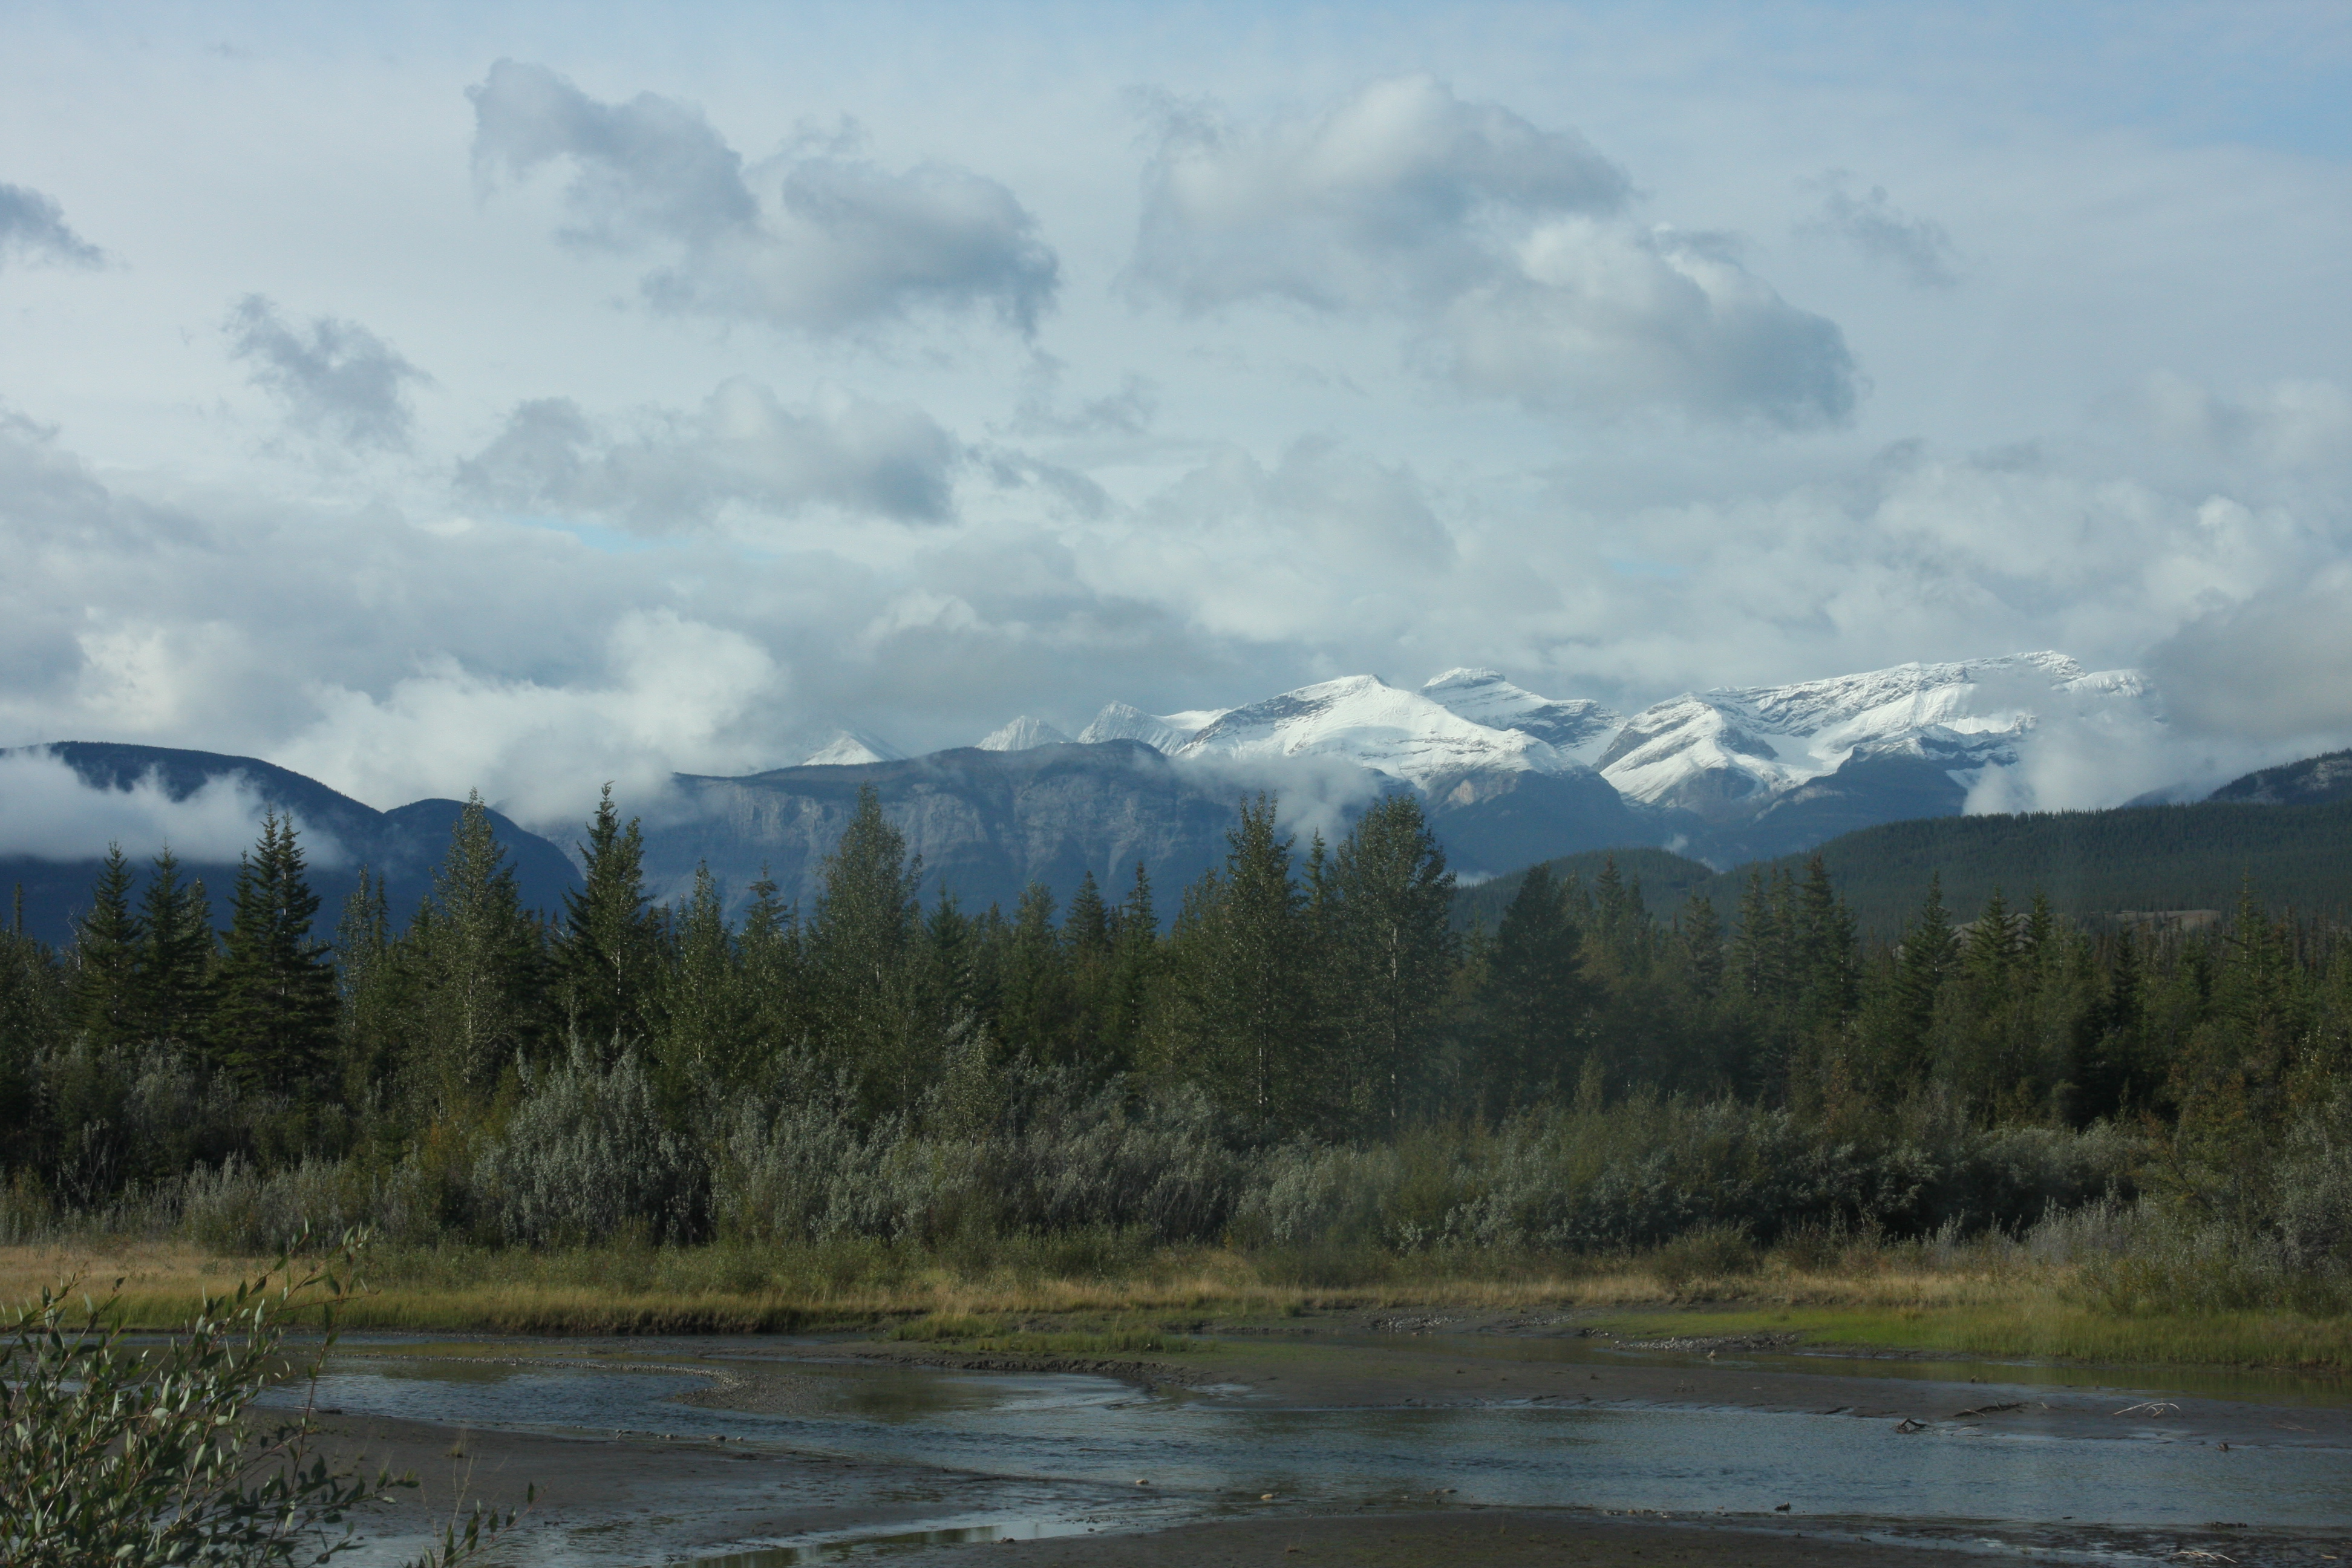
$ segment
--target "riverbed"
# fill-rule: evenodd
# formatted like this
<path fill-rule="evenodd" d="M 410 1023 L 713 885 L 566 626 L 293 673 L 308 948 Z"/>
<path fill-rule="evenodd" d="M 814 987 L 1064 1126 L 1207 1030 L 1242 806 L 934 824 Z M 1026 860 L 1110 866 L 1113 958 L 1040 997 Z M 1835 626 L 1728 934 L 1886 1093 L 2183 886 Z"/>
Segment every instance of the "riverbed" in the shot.
<path fill-rule="evenodd" d="M 427 1478 L 424 1500 L 389 1518 L 373 1561 L 415 1544 L 424 1510 L 445 1509 L 458 1489 L 505 1501 L 535 1479 L 543 1493 L 502 1559 L 520 1564 L 629 1564 L 683 1560 L 763 1568 L 863 1557 L 919 1559 L 983 1542 L 1034 1542 L 1032 1555 L 1079 1563 L 1142 1542 L 1238 1542 L 1307 1531 L 1276 1553 L 1297 1563 L 1391 1519 L 1426 1532 L 1493 1518 L 1507 1543 L 1538 1526 L 1709 1530 L 1708 1540 L 1790 1545 L 1798 1532 L 1888 1550 L 2031 1551 L 2093 1561 L 2351 1562 L 2352 1397 L 2336 1381 L 2273 1374 L 2147 1374 L 2034 1365 L 1836 1357 L 1768 1346 L 1629 1345 L 1572 1333 L 1399 1332 L 1340 1322 L 1207 1339 L 1192 1352 L 1098 1372 L 910 1364 L 908 1360 L 1014 1360 L 823 1339 L 436 1342 L 386 1338 L 347 1341 L 316 1391 L 340 1442 L 384 1454 Z"/>

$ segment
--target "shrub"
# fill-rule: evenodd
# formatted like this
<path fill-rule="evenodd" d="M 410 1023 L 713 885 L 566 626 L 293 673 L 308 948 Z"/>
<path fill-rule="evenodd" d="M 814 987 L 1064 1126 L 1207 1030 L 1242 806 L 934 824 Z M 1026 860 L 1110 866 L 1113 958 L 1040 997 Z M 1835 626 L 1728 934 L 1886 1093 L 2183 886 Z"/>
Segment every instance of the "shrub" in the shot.
<path fill-rule="evenodd" d="M 275 1291 L 265 1278 L 239 1284 L 232 1295 L 207 1299 L 182 1332 L 159 1346 L 135 1350 L 107 1321 L 111 1301 L 91 1305 L 78 1327 L 68 1323 L 68 1282 L 18 1310 L 0 1353 L 0 1562 L 11 1568 L 161 1568 L 188 1564 L 236 1568 L 323 1563 L 360 1543 L 345 1514 L 415 1482 L 381 1473 L 368 1480 L 311 1456 L 315 1427 L 310 1411 L 262 1429 L 249 1419 L 255 1397 L 283 1376 L 287 1324 L 343 1300 L 355 1252 L 348 1241 L 338 1273 L 316 1268 L 296 1279 L 280 1258 Z M 474 1556 L 514 1519 L 478 1512 L 445 1529 L 440 1545 L 415 1561 L 415 1568 L 446 1568 Z M 331 1331 L 309 1371 L 314 1380 L 334 1339 Z"/>

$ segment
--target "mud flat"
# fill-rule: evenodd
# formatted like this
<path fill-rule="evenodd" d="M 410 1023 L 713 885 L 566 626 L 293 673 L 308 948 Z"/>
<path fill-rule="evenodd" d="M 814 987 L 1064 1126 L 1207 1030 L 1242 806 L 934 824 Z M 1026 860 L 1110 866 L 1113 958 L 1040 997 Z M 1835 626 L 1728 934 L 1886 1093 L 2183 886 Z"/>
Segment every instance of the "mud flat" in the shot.
<path fill-rule="evenodd" d="M 1801 1353 L 1783 1342 L 1690 1337 L 1628 1344 L 1562 1325 L 1379 1321 L 1337 1314 L 1329 1321 L 1216 1333 L 1181 1355 L 1082 1357 L 802 1338 L 355 1344 L 320 1389 L 338 1444 L 417 1471 L 426 1488 L 373 1530 L 393 1547 L 445 1514 L 457 1489 L 507 1506 L 535 1480 L 541 1496 L 505 1560 L 520 1564 L 700 1562 L 761 1568 L 861 1557 L 1056 1563 L 1866 1563 L 1994 1560 L 2280 1563 L 2352 1562 L 2352 1395 L 2337 1380 L 2220 1372 L 2200 1374 Z"/>

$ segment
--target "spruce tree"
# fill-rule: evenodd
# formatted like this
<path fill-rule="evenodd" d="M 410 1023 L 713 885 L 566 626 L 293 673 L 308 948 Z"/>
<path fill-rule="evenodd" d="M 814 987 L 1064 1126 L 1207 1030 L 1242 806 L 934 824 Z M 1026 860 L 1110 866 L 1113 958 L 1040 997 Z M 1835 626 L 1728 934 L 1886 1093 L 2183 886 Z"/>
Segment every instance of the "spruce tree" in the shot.
<path fill-rule="evenodd" d="M 142 900 L 137 962 L 139 1001 L 143 1033 L 150 1038 L 189 1047 L 205 1037 L 209 1012 L 209 979 L 215 946 L 206 890 L 201 879 L 182 884 L 177 859 L 167 847 L 158 857 Z"/>
<path fill-rule="evenodd" d="M 93 888 L 91 908 L 77 923 L 74 954 L 76 1019 L 85 1041 L 102 1049 L 133 1042 L 142 1023 L 138 961 L 142 932 L 131 905 L 134 876 L 119 844 L 111 844 Z"/>
<path fill-rule="evenodd" d="M 657 973 L 660 982 L 656 1058 L 662 1071 L 663 1087 L 675 1104 L 691 1084 L 705 1079 L 722 1081 L 736 1079 L 748 1065 L 751 1005 L 741 980 L 741 953 L 735 936 L 727 924 L 718 887 L 706 864 L 698 867 L 692 891 L 677 923 L 675 950 Z"/>
<path fill-rule="evenodd" d="M 434 876 L 433 893 L 404 940 L 416 976 L 417 1046 L 409 1065 L 420 1110 L 428 1118 L 453 1118 L 480 1106 L 499 1073 L 535 1046 L 543 957 L 540 927 L 521 908 L 517 880 L 478 793 L 471 793 L 453 829 L 449 851 Z"/>
<path fill-rule="evenodd" d="M 638 819 L 621 824 L 608 783 L 589 826 L 589 840 L 580 847 L 583 864 L 583 887 L 564 896 L 564 924 L 554 952 L 554 969 L 568 1028 L 578 1040 L 610 1059 L 646 1038 L 646 1014 L 659 958 L 660 936 L 642 879 L 643 842 Z"/>
<path fill-rule="evenodd" d="M 856 808 L 824 870 L 824 884 L 809 930 L 810 957 L 821 994 L 824 1042 L 859 1082 L 863 1105 L 870 1114 L 909 1108 L 939 1065 L 943 1020 L 930 1008 L 912 950 L 919 929 L 920 858 L 908 857 L 904 837 L 884 816 L 877 791 L 862 786 Z"/>
<path fill-rule="evenodd" d="M 1321 935 L 1329 954 L 1331 1011 L 1338 1025 L 1341 1111 L 1398 1128 L 1406 1121 L 1411 1099 L 1431 1080 L 1439 1014 L 1458 952 L 1449 922 L 1455 879 L 1414 795 L 1402 793 L 1385 797 L 1365 812 L 1314 880 L 1325 910 Z"/>
<path fill-rule="evenodd" d="M 1264 795 L 1242 805 L 1223 868 L 1211 869 L 1188 893 L 1173 952 L 1177 1073 L 1202 1085 L 1213 1097 L 1270 1129 L 1296 1127 L 1313 1114 L 1318 1028 L 1305 896 L 1292 874 L 1291 840 L 1276 832 L 1275 800 Z"/>
<path fill-rule="evenodd" d="M 292 820 L 268 813 L 255 850 L 241 857 L 217 977 L 217 1000 L 211 1023 L 215 1059 L 244 1086 L 272 1093 L 298 1095 L 315 1088 L 332 1047 L 337 1010 L 335 979 L 326 946 L 310 939 L 320 901 L 308 884 L 305 861 Z"/>
<path fill-rule="evenodd" d="M 1922 1082 L 1930 1068 L 1928 1044 L 1938 996 L 1955 963 L 1957 942 L 1942 899 L 1939 872 L 1933 874 L 1918 914 L 1904 933 L 1893 979 L 1890 1053 L 1896 1083 L 1907 1086 Z"/>
<path fill-rule="evenodd" d="M 1482 1051 L 1492 1113 L 1542 1098 L 1564 1100 L 1579 1075 L 1586 1049 L 1585 1030 L 1598 992 L 1584 973 L 1581 931 L 1570 917 L 1568 901 L 1547 865 L 1538 864 L 1527 872 L 1498 923 L 1487 959 L 1482 1006 Z"/>
<path fill-rule="evenodd" d="M 338 1034 L 341 1047 L 343 1091 L 346 1105 L 371 1110 L 379 1108 L 395 1079 L 402 1040 L 403 978 L 391 927 L 387 899 L 382 881 L 362 865 L 355 889 L 346 897 L 334 943 L 339 1004 Z"/>

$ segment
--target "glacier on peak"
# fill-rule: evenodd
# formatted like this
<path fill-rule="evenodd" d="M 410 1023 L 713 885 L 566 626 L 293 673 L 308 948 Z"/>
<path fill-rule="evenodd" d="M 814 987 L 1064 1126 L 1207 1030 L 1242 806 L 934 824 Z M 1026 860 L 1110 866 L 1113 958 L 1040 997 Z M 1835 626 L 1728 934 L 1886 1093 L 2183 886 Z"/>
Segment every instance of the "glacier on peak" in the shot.
<path fill-rule="evenodd" d="M 1046 721 L 1024 714 L 976 742 L 977 749 L 992 752 L 1018 752 L 1046 745 L 1069 743 L 1071 738 Z"/>

